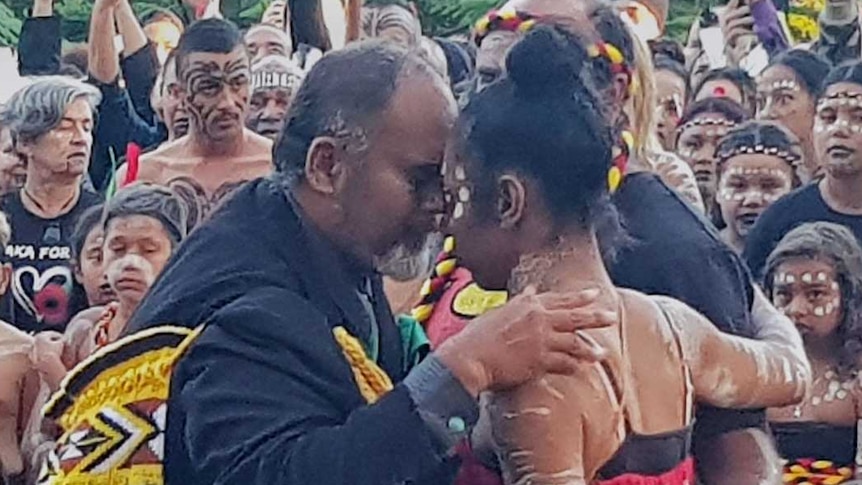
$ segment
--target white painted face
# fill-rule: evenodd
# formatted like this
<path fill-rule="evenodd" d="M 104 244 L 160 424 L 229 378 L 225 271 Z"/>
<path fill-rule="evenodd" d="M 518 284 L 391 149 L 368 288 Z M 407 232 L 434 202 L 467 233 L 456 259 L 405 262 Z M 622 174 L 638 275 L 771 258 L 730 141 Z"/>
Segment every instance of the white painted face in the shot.
<path fill-rule="evenodd" d="M 805 339 L 821 339 L 829 336 L 836 331 L 843 318 L 841 289 L 832 265 L 819 260 L 800 257 L 786 261 L 779 265 L 774 274 L 772 298 L 775 305 L 793 320 Z"/>
<path fill-rule="evenodd" d="M 721 164 L 722 169 L 719 180 L 716 200 L 720 208 L 722 217 L 730 230 L 741 240 L 745 239 L 763 212 L 774 202 L 792 190 L 793 168 L 791 164 L 775 155 L 763 153 L 741 153 L 726 160 Z"/>
<path fill-rule="evenodd" d="M 813 134 L 817 158 L 829 176 L 838 178 L 852 176 L 862 171 L 862 86 L 846 81 L 829 86 L 817 106 Z"/>

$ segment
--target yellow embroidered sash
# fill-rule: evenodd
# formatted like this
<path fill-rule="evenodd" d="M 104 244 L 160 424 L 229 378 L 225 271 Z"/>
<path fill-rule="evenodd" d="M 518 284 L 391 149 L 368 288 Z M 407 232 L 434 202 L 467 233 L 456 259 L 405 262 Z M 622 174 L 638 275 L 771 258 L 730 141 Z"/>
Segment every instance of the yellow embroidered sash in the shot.
<path fill-rule="evenodd" d="M 158 327 L 133 335 L 102 348 L 72 370 L 43 410 L 44 416 L 56 422 L 62 428 L 62 434 L 44 465 L 39 478 L 39 485 L 159 485 L 164 483 L 163 468 L 167 406 L 172 372 L 176 363 L 200 332 L 178 327 Z M 333 329 L 333 335 L 353 371 L 356 384 L 367 403 L 373 403 L 393 388 L 391 380 L 383 370 L 367 357 L 359 341 L 342 327 Z"/>
<path fill-rule="evenodd" d="M 61 426 L 62 434 L 43 467 L 39 479 L 39 484 L 56 485 L 162 485 L 167 402 L 172 369 L 200 331 L 167 326 L 144 331 L 113 343 L 99 350 L 72 370 L 63 381 L 60 389 L 43 408 L 43 415 Z"/>

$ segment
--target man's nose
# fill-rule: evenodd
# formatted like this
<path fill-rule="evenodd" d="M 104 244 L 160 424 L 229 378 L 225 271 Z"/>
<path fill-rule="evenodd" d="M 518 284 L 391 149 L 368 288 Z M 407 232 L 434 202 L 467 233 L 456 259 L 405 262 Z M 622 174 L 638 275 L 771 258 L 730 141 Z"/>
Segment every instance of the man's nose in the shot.
<path fill-rule="evenodd" d="M 272 120 L 278 120 L 282 118 L 284 114 L 284 110 L 280 109 L 277 103 L 273 100 L 269 100 L 265 105 L 263 110 L 261 114 L 261 119 Z"/>

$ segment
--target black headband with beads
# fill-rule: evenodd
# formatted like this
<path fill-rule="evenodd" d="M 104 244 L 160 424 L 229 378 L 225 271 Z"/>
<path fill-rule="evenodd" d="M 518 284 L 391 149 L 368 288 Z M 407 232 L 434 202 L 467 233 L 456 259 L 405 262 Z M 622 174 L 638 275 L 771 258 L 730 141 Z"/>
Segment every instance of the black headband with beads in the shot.
<path fill-rule="evenodd" d="M 737 123 L 733 121 L 722 118 L 699 118 L 687 122 L 681 125 L 677 128 L 677 133 L 680 133 L 689 128 L 700 126 L 723 126 L 731 128 L 737 125 Z"/>
<path fill-rule="evenodd" d="M 793 165 L 800 161 L 801 157 L 797 154 L 785 149 L 773 146 L 768 146 L 760 144 L 754 146 L 748 145 L 741 145 L 725 151 L 720 151 L 717 155 L 717 160 L 720 165 L 730 159 L 740 155 L 753 154 L 760 154 L 773 156 L 781 159 Z"/>

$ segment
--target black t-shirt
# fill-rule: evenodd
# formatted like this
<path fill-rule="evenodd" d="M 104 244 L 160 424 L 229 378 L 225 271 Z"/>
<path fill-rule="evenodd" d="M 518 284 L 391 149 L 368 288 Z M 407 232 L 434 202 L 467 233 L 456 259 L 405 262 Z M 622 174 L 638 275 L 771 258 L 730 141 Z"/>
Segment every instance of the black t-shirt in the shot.
<path fill-rule="evenodd" d="M 754 335 L 750 314 L 753 292 L 751 278 L 740 257 L 722 241 L 714 227 L 653 174 L 636 173 L 628 175 L 614 199 L 628 236 L 633 240 L 620 249 L 610 269 L 613 282 L 618 286 L 633 289 L 644 293 L 669 296 L 684 302 L 704 315 L 723 332 L 749 337 Z M 699 405 L 695 437 L 696 441 L 730 430 L 765 426 L 765 416 L 762 411 L 722 410 Z"/>
<path fill-rule="evenodd" d="M 88 208 L 101 202 L 100 196 L 83 190 L 76 205 L 67 213 L 55 219 L 43 219 L 27 211 L 22 202 L 20 192 L 16 191 L 1 197 L 0 206 L 8 218 L 12 229 L 12 237 L 6 248 L 4 262 L 12 263 L 13 273 L 9 287 L 0 304 L 0 318 L 27 332 L 47 330 L 63 330 L 71 317 L 87 306 L 86 296 L 82 288 L 75 280 L 71 263 L 71 252 L 70 237 L 81 214 Z"/>
<path fill-rule="evenodd" d="M 843 214 L 831 209 L 826 203 L 821 194 L 818 183 L 812 183 L 800 188 L 777 201 L 762 214 L 747 238 L 744 256 L 754 276 L 760 278 L 769 256 L 780 241 L 786 234 L 801 224 L 820 221 L 836 223 L 848 227 L 862 242 L 862 216 Z"/>

